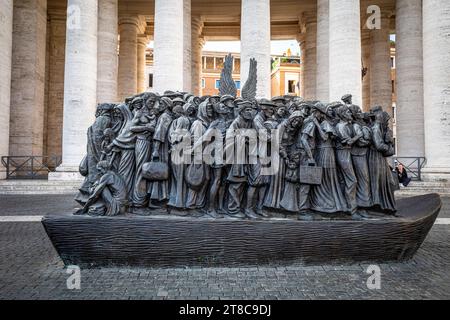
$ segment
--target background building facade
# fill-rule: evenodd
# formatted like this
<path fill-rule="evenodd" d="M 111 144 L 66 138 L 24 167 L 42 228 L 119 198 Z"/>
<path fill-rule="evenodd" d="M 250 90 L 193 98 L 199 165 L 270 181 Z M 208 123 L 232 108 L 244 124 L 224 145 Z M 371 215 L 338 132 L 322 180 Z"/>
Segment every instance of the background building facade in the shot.
<path fill-rule="evenodd" d="M 272 64 L 271 71 L 271 96 L 291 95 L 295 96 L 299 96 L 300 92 L 300 83 L 301 61 L 300 57 L 285 54 L 283 55 L 271 55 Z M 200 95 L 215 95 L 219 94 L 220 80 L 224 59 L 229 52 L 213 51 L 202 51 L 202 61 Z M 147 86 L 146 91 L 153 91 L 153 49 L 147 49 L 146 82 Z M 240 77 L 240 53 L 232 53 L 233 59 L 233 73 L 232 75 L 236 85 L 238 95 L 240 95 L 241 84 Z"/>

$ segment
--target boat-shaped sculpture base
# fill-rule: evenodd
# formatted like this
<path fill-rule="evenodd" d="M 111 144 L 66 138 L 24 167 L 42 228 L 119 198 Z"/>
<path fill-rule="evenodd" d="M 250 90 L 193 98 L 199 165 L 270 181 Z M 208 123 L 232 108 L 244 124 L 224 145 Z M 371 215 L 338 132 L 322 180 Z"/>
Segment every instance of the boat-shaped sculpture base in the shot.
<path fill-rule="evenodd" d="M 345 264 L 361 262 L 377 262 L 404 261 L 412 258 L 422 244 L 433 225 L 441 208 L 441 201 L 439 195 L 432 194 L 399 200 L 397 217 L 383 217 L 360 220 L 322 219 L 307 221 L 287 219 L 245 220 L 181 217 L 172 215 L 164 216 L 143 216 L 131 215 L 112 217 L 67 216 L 44 217 L 43 224 L 55 248 L 66 265 L 77 265 L 81 267 L 126 266 L 171 267 L 199 266 L 208 267 L 224 267 L 267 265 L 275 266 L 293 264 Z"/>

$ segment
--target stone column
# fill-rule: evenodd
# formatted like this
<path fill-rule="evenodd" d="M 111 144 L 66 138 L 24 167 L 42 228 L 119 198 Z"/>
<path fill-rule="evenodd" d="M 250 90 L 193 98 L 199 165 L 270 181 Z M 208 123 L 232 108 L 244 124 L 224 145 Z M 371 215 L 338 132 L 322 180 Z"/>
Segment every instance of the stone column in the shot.
<path fill-rule="evenodd" d="M 114 102 L 118 101 L 118 96 L 117 92 L 118 88 L 118 54 L 117 50 L 118 46 L 118 0 L 98 0 L 98 15 L 98 65 L 97 96 L 97 102 L 102 103 Z"/>
<path fill-rule="evenodd" d="M 47 0 L 25 0 L 21 1 L 14 1 L 13 24 L 13 46 L 12 67 L 11 92 L 10 135 L 9 155 L 16 156 L 34 155 L 39 156 L 43 155 L 45 82 L 47 4 Z"/>
<path fill-rule="evenodd" d="M 449 113 L 450 107 L 450 81 L 449 77 L 450 73 L 450 34 L 449 30 L 450 22 L 450 2 L 437 0 L 423 0 L 423 49 L 424 91 L 424 103 L 425 145 L 425 154 L 427 159 L 426 172 L 426 177 L 429 179 L 444 180 L 448 182 L 450 179 L 450 117 Z M 411 130 L 415 130 L 412 123 Z"/>
<path fill-rule="evenodd" d="M 87 130 L 95 119 L 95 115 L 97 96 L 97 60 L 98 4 L 97 0 L 68 0 L 68 19 L 66 35 L 66 47 L 64 91 L 63 149 L 63 155 L 62 164 L 55 173 L 49 174 L 49 180 L 69 180 L 82 178 L 78 171 L 80 162 L 86 153 L 87 137 Z"/>
<path fill-rule="evenodd" d="M 361 105 L 362 101 L 361 53 L 360 0 L 329 0 L 330 5 L 329 10 L 330 27 L 329 34 L 330 75 L 329 80 L 330 100 L 334 101 L 340 100 L 343 95 L 349 93 L 353 95 L 353 104 Z"/>
<path fill-rule="evenodd" d="M 185 50 L 184 37 L 184 21 L 185 17 L 184 10 L 184 2 L 188 0 L 155 0 L 155 15 L 154 38 L 154 92 L 162 94 L 165 90 L 182 91 L 184 88 L 184 54 Z"/>
<path fill-rule="evenodd" d="M 0 127 L 0 156 L 5 156 L 9 155 L 9 133 L 10 111 L 11 78 L 12 45 L 13 29 L 13 0 L 0 0 L 0 6 L 2 10 L 0 13 L 0 74 L 2 75 L 0 78 L 0 123 L 2 124 Z M 7 176 L 0 162 L 0 180 L 5 178 Z"/>
<path fill-rule="evenodd" d="M 47 136 L 48 138 L 48 129 L 47 131 L 48 124 L 48 120 L 49 114 L 48 116 L 49 98 L 49 86 L 50 82 L 49 80 L 50 76 L 49 71 L 50 73 L 50 62 L 51 40 L 51 19 L 49 13 L 47 14 L 46 35 L 46 40 L 45 69 L 44 92 L 44 108 L 43 112 L 44 116 L 43 131 L 43 155 L 49 155 Z"/>
<path fill-rule="evenodd" d="M 139 19 L 136 15 L 135 17 L 124 17 L 119 19 L 120 44 L 119 53 L 118 85 L 119 100 L 123 101 L 128 97 L 135 95 L 137 92 L 137 80 L 138 82 L 137 73 L 137 39 L 139 23 Z"/>
<path fill-rule="evenodd" d="M 191 38 L 192 62 L 191 69 L 192 81 L 191 79 L 192 87 L 192 93 L 197 96 L 201 96 L 201 87 L 202 65 L 202 49 L 205 43 L 204 39 L 201 35 L 203 26 L 203 22 L 201 18 L 197 16 L 193 16 L 191 22 L 192 20 L 191 29 Z"/>
<path fill-rule="evenodd" d="M 316 42 L 317 58 L 316 95 L 316 99 L 323 101 L 329 101 L 329 0 L 317 0 L 317 38 Z"/>
<path fill-rule="evenodd" d="M 60 156 L 62 153 L 63 116 L 64 94 L 64 80 L 66 33 L 66 12 L 59 14 L 52 14 L 49 18 L 49 37 L 50 43 L 48 55 L 49 56 L 48 89 L 47 112 L 47 140 L 47 156 L 56 155 Z"/>
<path fill-rule="evenodd" d="M 146 50 L 148 42 L 148 37 L 145 35 L 139 35 L 137 39 L 137 92 L 140 93 L 146 91 L 147 86 L 146 85 L 146 76 L 145 72 L 146 62 Z"/>
<path fill-rule="evenodd" d="M 304 38 L 304 34 L 300 34 L 297 38 L 297 41 L 299 45 L 300 49 L 301 62 L 300 73 L 300 95 L 303 99 L 305 96 L 305 60 L 306 52 L 305 54 L 306 48 Z"/>
<path fill-rule="evenodd" d="M 257 62 L 257 98 L 270 98 L 271 94 L 271 63 L 270 44 L 271 36 L 270 13 L 270 0 L 242 0 L 241 7 L 241 82 L 243 87 L 248 77 L 250 58 L 255 58 Z"/>
<path fill-rule="evenodd" d="M 371 46 L 370 35 L 368 32 L 364 31 L 362 35 L 362 67 L 366 69 L 366 73 L 362 80 L 362 101 L 363 101 L 361 106 L 364 111 L 367 112 L 370 110 L 371 100 L 370 102 L 371 96 L 370 85 L 371 63 L 370 64 Z"/>
<path fill-rule="evenodd" d="M 317 53 L 316 49 L 317 39 L 317 21 L 315 15 L 311 14 L 305 16 L 305 27 L 306 31 L 305 38 L 305 46 L 304 71 L 305 90 L 304 94 L 304 98 L 308 100 L 315 100 L 316 98 L 317 67 Z"/>
<path fill-rule="evenodd" d="M 396 5 L 396 64 L 397 104 L 396 110 L 397 116 L 396 120 L 397 154 L 401 157 L 423 157 L 425 153 L 424 130 L 423 89 L 423 74 L 422 17 L 422 0 L 397 0 Z"/>
<path fill-rule="evenodd" d="M 191 16 L 191 0 L 183 0 L 183 7 L 184 5 L 183 14 L 184 12 L 183 19 L 184 17 L 183 24 L 183 91 L 192 93 L 192 51 L 191 44 L 192 46 L 191 31 L 191 25 L 192 21 Z"/>
<path fill-rule="evenodd" d="M 392 105 L 392 81 L 391 70 L 390 47 L 390 20 L 387 16 L 383 14 L 381 20 L 381 29 L 370 30 L 371 42 L 370 64 L 373 72 L 370 73 L 370 91 L 371 89 L 370 102 L 371 106 L 382 106 L 385 111 L 387 111 L 393 118 Z"/>

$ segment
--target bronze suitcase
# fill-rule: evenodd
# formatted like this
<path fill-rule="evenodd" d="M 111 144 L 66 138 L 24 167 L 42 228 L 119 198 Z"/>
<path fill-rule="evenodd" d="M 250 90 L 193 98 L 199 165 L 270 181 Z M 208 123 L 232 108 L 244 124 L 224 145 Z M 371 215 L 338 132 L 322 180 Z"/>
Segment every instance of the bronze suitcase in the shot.
<path fill-rule="evenodd" d="M 167 163 L 161 162 L 148 162 L 143 164 L 142 170 L 142 174 L 144 178 L 150 181 L 161 181 L 168 180 L 169 176 L 169 169 Z"/>
<path fill-rule="evenodd" d="M 323 169 L 321 167 L 313 166 L 300 166 L 300 183 L 302 184 L 315 185 L 320 185 L 322 182 Z"/>

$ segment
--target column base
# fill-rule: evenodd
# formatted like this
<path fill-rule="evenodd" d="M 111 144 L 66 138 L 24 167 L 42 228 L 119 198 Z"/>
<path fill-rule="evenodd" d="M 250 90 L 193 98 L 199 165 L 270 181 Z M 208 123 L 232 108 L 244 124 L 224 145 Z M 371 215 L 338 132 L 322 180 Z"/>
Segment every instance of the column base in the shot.
<path fill-rule="evenodd" d="M 428 182 L 437 182 L 450 183 L 450 167 L 435 167 L 431 168 L 429 167 L 425 167 L 422 171 L 422 177 L 423 181 Z"/>
<path fill-rule="evenodd" d="M 80 168 L 76 167 L 61 166 L 57 168 L 55 172 L 50 172 L 48 176 L 48 180 L 51 181 L 78 181 L 82 182 L 85 178 L 79 173 L 79 169 Z"/>

